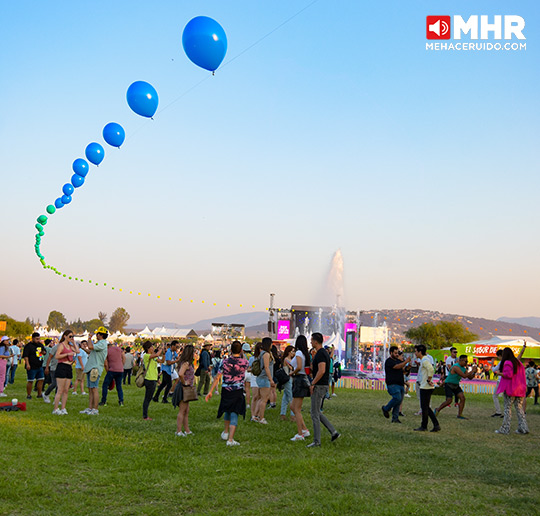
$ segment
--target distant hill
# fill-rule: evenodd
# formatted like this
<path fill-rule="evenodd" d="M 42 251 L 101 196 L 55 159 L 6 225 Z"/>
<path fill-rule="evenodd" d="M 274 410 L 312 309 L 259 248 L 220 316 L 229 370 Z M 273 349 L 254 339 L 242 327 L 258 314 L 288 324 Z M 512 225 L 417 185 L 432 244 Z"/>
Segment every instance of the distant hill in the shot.
<path fill-rule="evenodd" d="M 181 324 L 169 322 L 159 322 L 137 323 L 129 324 L 129 328 L 138 331 L 143 330 L 146 325 L 152 330 L 157 327 L 165 326 L 166 328 L 191 329 L 202 331 L 210 331 L 212 323 L 243 324 L 247 327 L 250 326 L 256 326 L 264 324 L 268 321 L 268 312 L 251 312 L 249 313 L 245 313 L 222 316 L 218 316 L 208 319 L 201 320 L 191 324 Z"/>
<path fill-rule="evenodd" d="M 502 317 L 496 320 L 510 323 L 514 323 L 532 327 L 536 328 L 540 328 L 540 317 L 526 317 L 514 318 L 506 317 Z"/>

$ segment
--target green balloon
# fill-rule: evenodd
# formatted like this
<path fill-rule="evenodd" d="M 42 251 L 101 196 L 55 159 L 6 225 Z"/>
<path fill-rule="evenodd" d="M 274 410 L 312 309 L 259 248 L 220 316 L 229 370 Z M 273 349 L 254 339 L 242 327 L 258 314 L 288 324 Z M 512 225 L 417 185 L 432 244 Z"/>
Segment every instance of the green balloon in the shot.
<path fill-rule="evenodd" d="M 46 211 L 50 214 L 54 214 L 56 210 L 55 206 L 53 205 L 48 205 L 46 209 Z"/>
<path fill-rule="evenodd" d="M 73 278 L 70 276 L 67 278 L 71 280 Z"/>
<path fill-rule="evenodd" d="M 40 231 L 39 234 L 40 237 L 44 236 L 44 231 Z"/>
<path fill-rule="evenodd" d="M 43 230 L 43 226 L 41 224 L 37 223 L 35 226 L 35 228 L 36 228 L 38 232 Z"/>
<path fill-rule="evenodd" d="M 40 215 L 37 219 L 38 223 L 43 224 L 41 225 L 46 225 L 48 218 L 44 215 Z"/>

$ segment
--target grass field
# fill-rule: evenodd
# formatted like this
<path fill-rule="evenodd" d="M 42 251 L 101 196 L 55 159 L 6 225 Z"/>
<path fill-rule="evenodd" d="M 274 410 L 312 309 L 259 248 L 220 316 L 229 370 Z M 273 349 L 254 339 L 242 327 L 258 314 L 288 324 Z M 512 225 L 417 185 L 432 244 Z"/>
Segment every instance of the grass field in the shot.
<path fill-rule="evenodd" d="M 405 399 L 403 425 L 393 425 L 381 415 L 380 406 L 389 399 L 385 392 L 338 390 L 338 396 L 325 404 L 325 413 L 343 436 L 333 444 L 324 428 L 322 448 L 306 449 L 305 443 L 288 440 L 295 434 L 295 423 L 279 421 L 279 410 L 267 410 L 268 427 L 241 420 L 236 438 L 242 446 L 229 448 L 219 439 L 223 421 L 215 419 L 219 400 L 216 395 L 208 404 L 201 400 L 191 403 L 190 426 L 195 435 L 184 438 L 175 437 L 176 411 L 169 405 L 153 403 L 150 408 L 151 422 L 142 421 L 143 388 L 126 387 L 125 406 L 119 408 L 115 390 L 109 396 L 109 404 L 95 417 L 78 414 L 87 404 L 87 397 L 69 397 L 66 416 L 52 416 L 52 406 L 35 399 L 28 402 L 28 412 L 0 413 L 1 471 L 1 515 L 95 514 L 136 515 L 210 514 L 215 515 L 350 515 L 540 515 L 540 409 L 530 403 L 527 416 L 531 434 L 502 436 L 493 433 L 501 421 L 490 418 L 493 407 L 490 397 L 469 395 L 465 413 L 471 420 L 456 420 L 454 407 L 446 409 L 440 416 L 442 432 L 436 434 L 412 432 L 419 424 L 416 398 Z M 24 371 L 18 370 L 16 384 L 7 388 L 8 402 L 14 396 L 24 401 Z M 309 428 L 311 424 L 307 407 L 303 410 Z M 512 431 L 518 426 L 514 416 Z"/>

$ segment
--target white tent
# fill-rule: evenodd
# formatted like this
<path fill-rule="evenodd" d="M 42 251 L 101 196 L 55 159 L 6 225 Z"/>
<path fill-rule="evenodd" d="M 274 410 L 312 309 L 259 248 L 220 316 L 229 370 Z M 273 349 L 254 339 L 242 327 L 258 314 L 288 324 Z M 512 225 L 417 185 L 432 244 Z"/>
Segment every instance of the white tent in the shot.
<path fill-rule="evenodd" d="M 210 333 L 205 337 L 204 336 L 204 340 L 207 342 L 213 342 L 214 340 L 214 339 Z"/>
<path fill-rule="evenodd" d="M 341 335 L 337 334 L 333 334 L 328 341 L 323 344 L 326 346 L 333 346 L 336 351 L 336 356 L 342 361 L 346 345 Z"/>
<path fill-rule="evenodd" d="M 136 334 L 143 337 L 153 337 L 153 333 L 152 332 L 148 327 L 149 326 L 145 326 L 145 328 L 141 331 Z"/>

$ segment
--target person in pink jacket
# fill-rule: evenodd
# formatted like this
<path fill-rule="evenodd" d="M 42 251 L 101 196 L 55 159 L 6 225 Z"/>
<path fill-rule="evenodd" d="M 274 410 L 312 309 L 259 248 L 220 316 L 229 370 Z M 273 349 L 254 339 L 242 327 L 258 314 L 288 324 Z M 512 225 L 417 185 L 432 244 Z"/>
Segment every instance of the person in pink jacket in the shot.
<path fill-rule="evenodd" d="M 518 428 L 515 433 L 522 434 L 528 434 L 529 432 L 523 407 L 526 391 L 526 385 L 525 370 L 520 360 L 526 347 L 526 341 L 517 359 L 509 347 L 504 348 L 502 355 L 499 370 L 495 373 L 501 376 L 500 382 L 497 389 L 497 393 L 503 393 L 504 403 L 504 418 L 501 427 L 494 432 L 501 434 L 509 434 L 510 430 L 511 416 L 511 406 L 513 402 L 517 414 L 518 422 Z"/>

